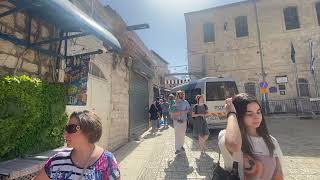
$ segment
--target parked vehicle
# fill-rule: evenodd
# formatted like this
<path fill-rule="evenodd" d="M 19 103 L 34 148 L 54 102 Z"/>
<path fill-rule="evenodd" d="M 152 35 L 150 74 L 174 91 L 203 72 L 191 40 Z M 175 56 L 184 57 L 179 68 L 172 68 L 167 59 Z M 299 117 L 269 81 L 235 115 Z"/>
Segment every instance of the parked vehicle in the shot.
<path fill-rule="evenodd" d="M 186 99 L 190 104 L 192 106 L 197 103 L 195 99 L 196 95 L 203 95 L 205 103 L 208 107 L 208 111 L 210 115 L 206 119 L 209 129 L 221 129 L 225 128 L 227 123 L 226 119 L 226 115 L 224 111 L 224 100 L 229 97 L 231 97 L 238 93 L 238 90 L 235 82 L 232 78 L 220 77 L 206 77 L 201 79 L 192 81 L 190 82 L 176 87 L 171 90 L 171 93 L 176 94 L 174 93 L 180 90 L 184 91 L 186 95 Z M 192 126 L 192 119 L 190 115 L 190 126 Z"/>

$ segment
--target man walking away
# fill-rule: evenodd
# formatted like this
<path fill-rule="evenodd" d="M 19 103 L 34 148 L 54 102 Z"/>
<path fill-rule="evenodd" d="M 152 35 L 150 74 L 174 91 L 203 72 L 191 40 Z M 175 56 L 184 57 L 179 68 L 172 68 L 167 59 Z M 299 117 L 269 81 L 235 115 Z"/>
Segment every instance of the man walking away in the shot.
<path fill-rule="evenodd" d="M 151 105 L 149 111 L 149 119 L 151 123 L 152 127 L 152 134 L 154 134 L 155 135 L 158 129 L 157 127 L 158 125 L 159 117 L 159 113 L 157 108 L 156 107 L 155 103 L 154 103 L 152 104 Z"/>
<path fill-rule="evenodd" d="M 170 123 L 168 124 L 173 125 L 173 122 L 172 113 L 176 111 L 176 108 L 175 103 L 176 105 L 175 96 L 172 94 L 170 94 L 168 98 L 169 107 L 169 111 L 170 117 L 169 115 Z"/>
<path fill-rule="evenodd" d="M 163 98 L 163 103 L 161 103 L 162 113 L 164 121 L 164 127 L 167 128 L 168 128 L 169 111 L 169 103 L 164 99 Z"/>

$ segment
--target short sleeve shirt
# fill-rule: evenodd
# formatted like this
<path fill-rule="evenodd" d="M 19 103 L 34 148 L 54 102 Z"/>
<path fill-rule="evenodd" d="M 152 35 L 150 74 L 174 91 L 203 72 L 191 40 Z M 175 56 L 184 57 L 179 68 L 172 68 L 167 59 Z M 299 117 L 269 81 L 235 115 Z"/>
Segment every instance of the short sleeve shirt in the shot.
<path fill-rule="evenodd" d="M 188 111 L 190 110 L 190 103 L 189 105 L 188 101 L 184 100 L 177 100 L 174 106 L 175 106 L 176 110 L 175 112 Z M 188 119 L 187 114 L 189 112 L 185 112 L 185 113 L 172 117 L 175 119 L 182 120 L 186 120 Z"/>
<path fill-rule="evenodd" d="M 72 162 L 71 155 L 72 149 L 68 150 L 58 153 L 49 159 L 45 164 L 44 169 L 48 177 L 53 180 L 69 180 L 80 179 L 83 169 L 78 167 Z M 88 180 L 114 180 L 120 178 L 120 173 L 117 162 L 114 156 L 111 152 L 105 151 L 95 163 L 88 167 L 84 175 L 83 179 Z"/>
<path fill-rule="evenodd" d="M 169 103 L 166 102 L 161 104 L 162 112 L 164 113 L 168 113 L 169 111 Z"/>
<path fill-rule="evenodd" d="M 195 104 L 193 107 L 193 112 L 196 114 L 206 114 L 208 110 L 208 109 L 207 105 L 203 105 L 205 104 L 201 105 Z M 195 117 L 195 119 L 203 119 L 203 117 Z"/>

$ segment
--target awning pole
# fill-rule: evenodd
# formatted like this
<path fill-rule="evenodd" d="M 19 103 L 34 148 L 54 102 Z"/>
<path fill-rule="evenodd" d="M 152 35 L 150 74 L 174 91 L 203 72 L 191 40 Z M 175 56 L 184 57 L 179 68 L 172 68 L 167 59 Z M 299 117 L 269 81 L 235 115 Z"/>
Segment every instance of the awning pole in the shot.
<path fill-rule="evenodd" d="M 68 39 L 65 39 L 64 51 L 65 50 L 64 54 L 65 60 L 67 58 L 68 44 Z M 68 37 L 68 32 L 65 32 L 65 37 L 69 38 Z"/>
<path fill-rule="evenodd" d="M 91 34 L 92 33 L 85 32 L 83 33 L 81 33 L 73 35 L 67 36 L 56 38 L 54 38 L 46 40 L 39 42 L 34 43 L 31 45 L 39 45 L 51 43 L 56 42 L 62 40 L 72 39 L 81 37 L 86 36 Z"/>

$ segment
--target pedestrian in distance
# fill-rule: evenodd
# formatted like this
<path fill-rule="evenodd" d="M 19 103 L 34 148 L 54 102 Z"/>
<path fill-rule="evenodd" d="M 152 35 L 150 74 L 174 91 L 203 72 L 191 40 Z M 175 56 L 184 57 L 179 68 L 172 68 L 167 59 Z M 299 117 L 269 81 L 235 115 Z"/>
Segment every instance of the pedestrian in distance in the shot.
<path fill-rule="evenodd" d="M 158 120 L 157 128 L 159 129 L 160 127 L 160 122 L 162 115 L 162 111 L 161 104 L 160 99 L 161 101 L 160 97 L 157 97 L 155 103 L 156 107 L 158 110 L 160 117 Z"/>
<path fill-rule="evenodd" d="M 40 171 L 39 175 L 35 177 L 35 180 L 57 179 L 62 180 L 72 179 L 77 180 L 77 179 L 88 180 L 94 179 L 105 180 L 111 180 L 120 179 L 120 172 L 115 158 L 112 153 L 107 151 L 95 144 L 100 138 L 102 134 L 102 126 L 100 118 L 95 114 L 86 110 L 84 111 L 72 113 L 68 122 L 65 128 L 65 132 L 64 137 L 69 149 L 59 152 L 52 157 L 45 163 L 44 168 Z"/>
<path fill-rule="evenodd" d="M 164 127 L 167 128 L 168 128 L 169 118 L 170 114 L 169 116 L 169 104 L 164 98 L 161 104 L 162 111 L 162 115 L 164 122 Z"/>
<path fill-rule="evenodd" d="M 269 134 L 265 119 L 261 111 L 261 107 L 256 98 L 245 93 L 241 93 L 232 98 L 225 99 L 225 107 L 227 115 L 227 125 L 226 129 L 220 132 L 218 137 L 219 145 L 224 161 L 225 168 L 226 170 L 236 172 L 241 180 L 247 179 L 254 180 L 284 180 L 283 169 L 283 155 L 278 142 L 274 137 Z"/>
<path fill-rule="evenodd" d="M 155 135 L 158 129 L 158 123 L 160 115 L 160 114 L 157 108 L 155 103 L 151 104 L 149 111 L 149 119 L 151 123 L 152 128 L 151 133 Z"/>
<path fill-rule="evenodd" d="M 197 95 L 196 98 L 197 104 L 194 105 L 193 110 L 192 117 L 194 117 L 193 126 L 195 134 L 198 138 L 198 146 L 201 151 L 201 153 L 205 153 L 206 149 L 206 140 L 208 139 L 209 135 L 209 131 L 207 123 L 205 118 L 208 116 L 208 107 L 205 103 L 204 105 L 204 99 L 202 95 Z"/>
<path fill-rule="evenodd" d="M 185 151 L 185 148 L 183 147 L 185 139 L 187 124 L 187 113 L 189 112 L 190 108 L 190 104 L 185 99 L 185 93 L 182 91 L 177 91 L 177 94 L 176 101 L 172 108 L 176 109 L 174 110 L 176 111 L 171 112 L 173 120 L 174 127 L 175 133 L 175 154 L 180 154 L 180 153 Z"/>
<path fill-rule="evenodd" d="M 172 94 L 171 93 L 168 97 L 169 109 L 169 119 L 170 123 L 169 124 L 173 125 L 173 120 L 172 116 L 173 114 L 171 113 L 176 111 L 176 107 L 175 103 L 176 105 L 175 96 Z"/>

